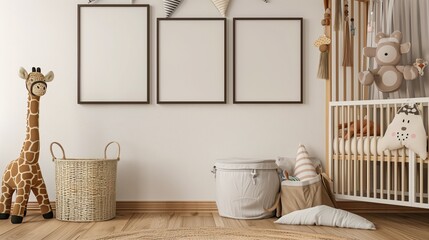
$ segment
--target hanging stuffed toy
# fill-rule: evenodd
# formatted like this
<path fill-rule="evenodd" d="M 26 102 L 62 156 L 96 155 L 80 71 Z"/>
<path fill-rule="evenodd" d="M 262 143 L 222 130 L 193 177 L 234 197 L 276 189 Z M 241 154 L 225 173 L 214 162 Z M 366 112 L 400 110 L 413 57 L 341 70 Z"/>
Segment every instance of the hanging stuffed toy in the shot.
<path fill-rule="evenodd" d="M 388 127 L 383 137 L 379 142 L 379 146 L 382 151 L 387 149 L 392 150 L 400 149 L 404 146 L 410 149 L 414 152 L 419 155 L 421 159 L 425 160 L 427 157 L 427 140 L 426 133 L 423 122 L 422 112 L 422 105 L 411 104 L 402 106 L 395 116 L 393 120 Z"/>
<path fill-rule="evenodd" d="M 402 66 L 398 65 L 401 60 L 401 55 L 409 52 L 411 47 L 411 42 L 401 43 L 402 37 L 402 33 L 398 31 L 394 31 L 390 36 L 383 33 L 377 33 L 375 41 L 378 47 L 364 47 L 364 56 L 369 57 L 374 57 L 377 64 L 378 68 L 368 71 L 359 72 L 359 81 L 364 85 L 371 85 L 374 81 L 379 91 L 387 93 L 397 91 L 401 86 L 403 79 L 408 80 L 414 80 L 418 75 L 418 69 L 411 65 Z"/>

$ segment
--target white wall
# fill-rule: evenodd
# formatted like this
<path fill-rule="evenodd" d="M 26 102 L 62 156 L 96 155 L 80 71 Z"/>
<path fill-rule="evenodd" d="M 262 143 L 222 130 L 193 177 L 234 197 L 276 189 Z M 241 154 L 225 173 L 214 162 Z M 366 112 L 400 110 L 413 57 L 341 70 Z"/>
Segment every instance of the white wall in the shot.
<path fill-rule="evenodd" d="M 41 99 L 41 151 L 40 164 L 48 187 L 50 198 L 55 200 L 55 173 L 49 150 L 49 144 L 55 140 L 63 144 L 69 157 L 101 157 L 104 146 L 109 140 L 116 140 L 122 144 L 122 155 L 119 164 L 117 188 L 118 200 L 215 200 L 215 181 L 210 171 L 215 159 L 234 156 L 247 157 L 261 157 L 294 156 L 299 143 L 306 144 L 311 154 L 324 160 L 325 150 L 324 123 L 325 81 L 315 79 L 320 52 L 312 45 L 321 32 L 322 1 L 284 0 L 271 0 L 269 5 L 260 0 L 231 0 L 228 18 L 229 47 L 228 60 L 228 105 L 157 105 L 155 100 L 156 64 L 156 18 L 164 16 L 162 0 L 135 1 L 135 3 L 150 3 L 152 16 L 151 43 L 152 74 L 151 79 L 151 105 L 77 105 L 77 96 L 77 12 L 76 5 L 88 1 L 28 0 L 3 1 L 0 10 L 0 117 L 0 169 L 4 169 L 9 161 L 18 156 L 25 135 L 26 91 L 23 81 L 17 75 L 19 67 L 41 66 L 43 72 L 54 71 L 55 79 L 49 85 L 47 94 Z M 304 104 L 288 105 L 232 105 L 232 17 L 272 17 L 304 17 Z M 219 17 L 218 12 L 210 0 L 184 0 L 173 17 Z M 101 3 L 130 3 L 118 1 L 97 1 Z"/>

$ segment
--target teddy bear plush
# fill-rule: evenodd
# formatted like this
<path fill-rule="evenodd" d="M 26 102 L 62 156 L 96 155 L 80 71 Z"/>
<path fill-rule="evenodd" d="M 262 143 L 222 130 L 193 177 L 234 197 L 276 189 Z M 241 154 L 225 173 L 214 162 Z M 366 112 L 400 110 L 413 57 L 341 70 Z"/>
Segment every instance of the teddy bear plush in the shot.
<path fill-rule="evenodd" d="M 410 65 L 403 66 L 399 64 L 401 60 L 401 55 L 409 52 L 411 47 L 411 42 L 401 43 L 402 39 L 402 33 L 398 31 L 394 31 L 390 36 L 383 33 L 377 33 L 375 41 L 378 47 L 365 47 L 363 55 L 367 57 L 374 57 L 378 67 L 372 70 L 360 72 L 358 77 L 360 82 L 364 85 L 370 85 L 375 82 L 378 89 L 382 92 L 388 93 L 396 91 L 399 89 L 402 83 L 403 79 L 408 80 L 412 80 L 418 77 L 418 71 L 414 66 Z"/>

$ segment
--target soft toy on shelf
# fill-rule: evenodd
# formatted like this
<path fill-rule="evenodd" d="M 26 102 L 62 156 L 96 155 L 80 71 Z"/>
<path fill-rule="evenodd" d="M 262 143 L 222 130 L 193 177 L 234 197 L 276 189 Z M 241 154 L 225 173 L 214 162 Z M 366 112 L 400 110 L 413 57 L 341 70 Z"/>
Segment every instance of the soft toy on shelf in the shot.
<path fill-rule="evenodd" d="M 53 214 L 46 188 L 38 162 L 39 158 L 40 143 L 39 138 L 39 105 L 40 97 L 46 93 L 47 87 L 47 83 L 53 80 L 54 76 L 53 72 L 49 72 L 45 75 L 42 74 L 40 68 L 33 68 L 29 74 L 24 68 L 20 68 L 19 75 L 24 80 L 28 92 L 27 119 L 27 131 L 25 140 L 19 157 L 9 163 L 4 173 L 2 184 L 2 194 L 0 200 L 0 219 L 8 219 L 12 213 L 11 222 L 15 224 L 22 222 L 26 212 L 27 204 L 31 190 L 34 194 L 39 204 L 44 219 L 53 218 Z M 12 196 L 16 190 L 16 199 L 11 213 L 11 206 Z"/>
<path fill-rule="evenodd" d="M 383 137 L 379 142 L 380 149 L 385 150 L 387 149 L 392 150 L 399 149 L 404 146 L 410 149 L 414 152 L 419 155 L 421 159 L 425 160 L 427 157 L 427 140 L 426 133 L 423 122 L 422 112 L 422 105 L 414 104 L 411 104 L 402 106 L 395 116 L 393 120 L 389 125 Z"/>
<path fill-rule="evenodd" d="M 379 91 L 387 93 L 397 91 L 401 86 L 403 79 L 410 80 L 417 78 L 418 74 L 418 70 L 412 65 L 400 66 L 401 55 L 409 52 L 411 47 L 410 42 L 404 43 L 401 44 L 402 38 L 402 33 L 398 31 L 394 31 L 389 37 L 383 33 L 377 33 L 375 41 L 378 47 L 364 47 L 364 56 L 369 57 L 374 57 L 378 67 L 372 70 L 360 72 L 358 77 L 360 82 L 364 85 L 371 85 L 374 81 Z"/>

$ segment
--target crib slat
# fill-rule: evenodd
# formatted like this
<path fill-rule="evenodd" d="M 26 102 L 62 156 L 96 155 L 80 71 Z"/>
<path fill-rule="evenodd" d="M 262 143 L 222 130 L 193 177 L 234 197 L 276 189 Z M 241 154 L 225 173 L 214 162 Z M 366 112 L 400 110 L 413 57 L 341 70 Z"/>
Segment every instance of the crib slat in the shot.
<path fill-rule="evenodd" d="M 390 194 L 391 188 L 391 180 L 392 182 L 391 175 L 391 151 L 388 151 L 387 162 L 387 199 L 390 200 L 391 198 Z M 387 114 L 386 119 L 387 117 L 387 123 L 390 123 L 391 121 L 391 107 L 389 103 L 387 106 Z"/>
<path fill-rule="evenodd" d="M 354 155 L 353 156 L 353 164 L 354 162 L 353 169 L 353 195 L 356 196 L 357 196 L 357 160 L 358 152 L 357 143 L 358 139 L 357 130 L 357 112 L 356 105 L 354 105 L 353 108 L 353 120 L 355 124 L 354 125 L 355 141 L 354 148 L 356 151 Z"/>
<path fill-rule="evenodd" d="M 341 194 L 344 194 L 345 190 L 345 181 L 344 177 L 345 169 L 345 165 L 344 163 L 347 145 L 346 146 L 346 142 L 344 138 L 344 132 L 343 130 L 342 138 L 343 140 L 344 150 L 342 154 L 342 161 L 340 161 L 341 167 Z M 341 106 L 341 122 L 343 125 L 344 127 L 345 121 L 344 123 L 345 118 L 344 114 L 345 114 L 344 106 Z"/>
<path fill-rule="evenodd" d="M 420 157 L 420 177 L 419 181 L 420 195 L 420 203 L 423 203 L 423 172 L 424 164 L 422 159 Z M 410 190 L 408 191 L 412 191 L 414 190 Z"/>
<path fill-rule="evenodd" d="M 405 186 L 409 184 L 406 183 L 405 170 L 405 163 L 406 153 L 405 148 L 402 148 L 402 154 L 401 171 L 401 180 L 402 178 L 401 187 L 401 200 L 404 201 L 405 201 Z"/>
<path fill-rule="evenodd" d="M 335 153 L 334 164 L 334 173 L 335 193 L 338 193 L 338 184 L 339 180 L 338 175 L 338 157 L 340 153 L 339 150 L 339 127 L 338 129 L 339 123 L 338 106 L 336 106 L 334 110 L 334 114 L 335 138 L 335 143 L 337 151 L 336 155 Z"/>
<path fill-rule="evenodd" d="M 371 153 L 369 150 L 366 155 L 367 155 L 367 159 L 366 166 L 367 168 L 366 173 L 366 177 L 367 193 L 366 197 L 370 198 L 370 176 L 371 178 L 370 171 L 370 159 Z M 366 113 L 367 119 L 367 126 L 369 126 L 370 110 L 370 105 L 367 105 L 367 115 Z M 370 149 L 370 131 L 367 131 L 367 135 L 368 149 Z"/>
<path fill-rule="evenodd" d="M 380 199 L 384 199 L 384 163 L 385 157 L 384 152 L 381 152 L 381 156 L 380 171 Z M 381 135 L 384 131 L 384 109 L 382 104 L 380 104 L 380 133 Z M 376 150 L 378 156 L 378 142 L 377 140 Z"/>
<path fill-rule="evenodd" d="M 360 185 L 359 183 L 360 196 L 363 197 L 364 190 L 363 185 L 364 187 L 363 178 L 363 165 L 364 157 L 364 153 L 363 149 L 364 149 L 363 137 L 364 139 L 363 132 L 360 136 L 361 146 L 360 157 L 361 155 L 360 164 Z M 363 123 L 364 119 L 363 110 L 363 105 L 360 105 L 360 120 L 361 118 L 360 125 L 360 129 L 363 129 Z"/>
<path fill-rule="evenodd" d="M 398 192 L 397 194 L 398 186 L 398 182 L 399 180 L 397 174 L 398 176 L 398 165 L 399 151 L 397 150 L 395 150 L 396 154 L 395 156 L 394 171 L 394 200 L 397 200 Z M 396 114 L 397 110 L 397 106 L 395 103 L 394 108 L 394 114 Z"/>
<path fill-rule="evenodd" d="M 349 123 L 348 130 L 348 139 L 349 145 L 348 143 L 349 148 L 349 152 L 347 155 L 347 159 L 345 162 L 347 165 L 347 195 L 350 195 L 351 170 L 350 168 L 351 164 L 350 165 L 351 159 L 352 149 L 351 142 L 352 144 L 351 130 L 350 123 L 351 119 L 350 116 L 351 112 L 350 110 L 350 106 L 347 106 L 347 122 Z"/>
<path fill-rule="evenodd" d="M 374 154 L 373 152 L 373 155 L 375 159 L 375 160 L 373 163 L 373 197 L 376 198 L 377 198 L 377 159 L 378 157 L 376 149 Z M 375 150 L 377 145 L 376 138 L 377 126 L 378 125 L 374 123 L 374 136 L 373 141 L 374 139 Z M 377 112 L 376 105 L 374 105 L 373 108 L 373 117 L 375 123 L 377 120 Z M 370 140 L 370 142 L 370 152 L 372 145 Z M 368 129 L 370 125 L 368 123 Z"/>

